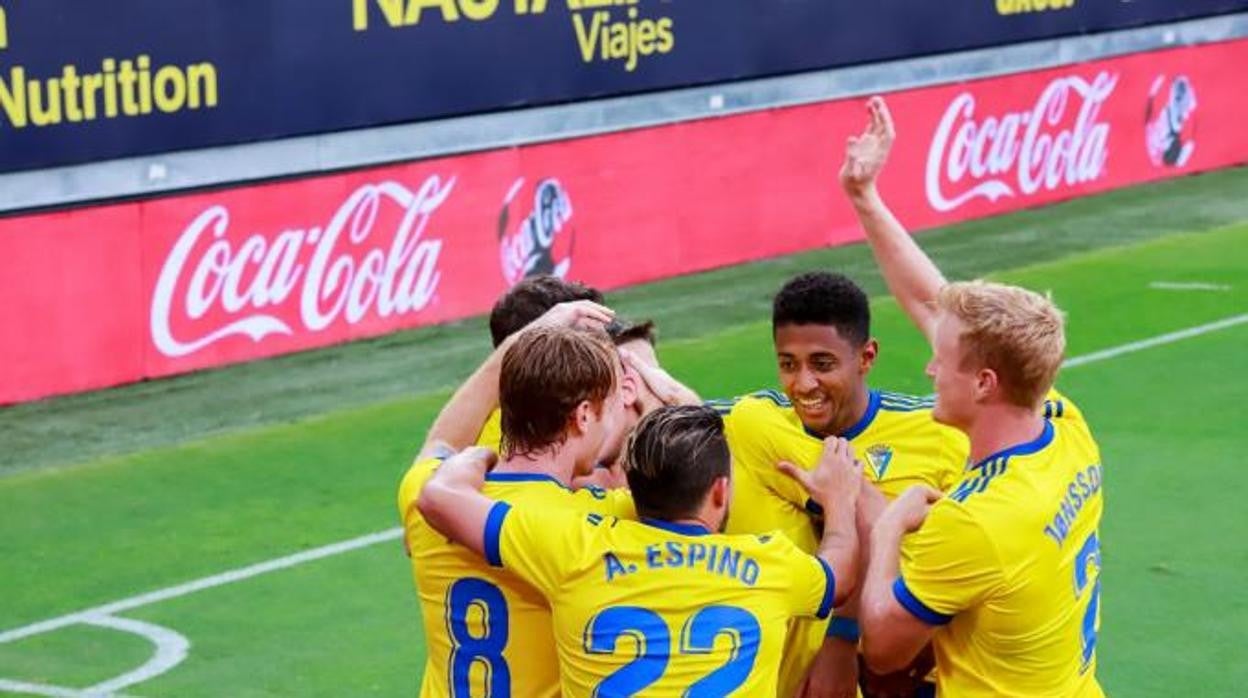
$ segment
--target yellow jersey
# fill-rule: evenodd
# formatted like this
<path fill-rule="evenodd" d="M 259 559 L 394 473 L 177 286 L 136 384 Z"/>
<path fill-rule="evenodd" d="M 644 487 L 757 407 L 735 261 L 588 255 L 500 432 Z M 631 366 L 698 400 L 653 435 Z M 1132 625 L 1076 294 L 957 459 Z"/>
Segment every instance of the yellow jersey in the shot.
<path fill-rule="evenodd" d="M 420 695 L 426 698 L 481 696 L 559 696 L 559 675 L 549 605 L 539 593 L 508 571 L 491 566 L 469 550 L 451 542 L 428 526 L 415 505 L 420 490 L 440 461 L 431 459 L 414 463 L 400 485 L 398 503 L 423 618 L 427 653 Z M 572 491 L 551 476 L 525 473 L 492 473 L 487 476 L 483 492 L 496 499 L 535 508 L 636 518 L 628 491 L 588 488 Z"/>
<path fill-rule="evenodd" d="M 475 445 L 488 448 L 492 450 L 496 453 L 501 453 L 501 443 L 502 439 L 501 428 L 501 409 L 495 408 L 490 414 L 482 428 L 479 434 Z"/>
<path fill-rule="evenodd" d="M 1100 588 L 1099 525 L 1102 513 L 1102 468 L 1099 450 L 1079 409 L 1068 400 L 1055 395 L 1046 403 L 1044 428 L 1035 440 L 1006 449 L 968 467 L 959 483 L 934 505 L 922 527 L 902 540 L 901 574 L 893 586 L 894 597 L 917 618 L 937 628 L 933 641 L 937 662 L 938 693 L 949 696 L 1043 696 L 1098 697 L 1104 695 L 1095 678 Z"/>
<path fill-rule="evenodd" d="M 800 551 L 782 535 L 714 535 L 701 526 L 654 521 L 632 522 L 604 516 L 499 502 L 490 513 L 485 533 L 486 558 L 534 585 L 551 602 L 564 696 L 776 696 L 778 669 L 787 623 L 794 616 L 828 617 L 836 588 L 834 572 L 824 560 Z"/>
<path fill-rule="evenodd" d="M 778 529 L 806 553 L 817 550 L 821 532 L 814 517 L 820 511 L 801 486 L 776 468 L 777 461 L 784 460 L 812 470 L 823 448 L 823 439 L 807 431 L 785 395 L 768 389 L 727 403 L 710 403 L 725 413 L 726 434 L 733 460 L 733 496 L 727 528 L 728 533 L 756 533 Z M 872 389 L 864 416 L 841 435 L 850 441 L 858 458 L 864 463 L 864 475 L 890 500 L 914 484 L 924 484 L 943 491 L 957 482 L 966 464 L 969 446 L 963 433 L 935 422 L 931 417 L 932 399 Z M 793 695 L 824 640 L 827 623 L 797 620 L 791 628 L 781 673 L 781 695 Z"/>

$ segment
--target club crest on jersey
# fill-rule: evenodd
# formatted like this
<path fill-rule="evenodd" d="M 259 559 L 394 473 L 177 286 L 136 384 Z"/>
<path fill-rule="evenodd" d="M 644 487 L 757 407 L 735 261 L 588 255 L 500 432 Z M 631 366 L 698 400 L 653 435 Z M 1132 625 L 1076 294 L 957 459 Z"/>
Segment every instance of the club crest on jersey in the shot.
<path fill-rule="evenodd" d="M 890 446 L 883 444 L 874 444 L 866 450 L 866 454 L 867 460 L 873 472 L 874 479 L 877 481 L 883 479 L 893 456 L 893 451 Z"/>

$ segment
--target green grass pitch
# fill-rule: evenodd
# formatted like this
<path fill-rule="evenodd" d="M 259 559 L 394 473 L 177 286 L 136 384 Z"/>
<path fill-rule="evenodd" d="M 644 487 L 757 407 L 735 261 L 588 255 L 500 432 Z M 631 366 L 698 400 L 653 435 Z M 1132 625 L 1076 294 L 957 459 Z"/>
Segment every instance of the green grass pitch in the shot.
<path fill-rule="evenodd" d="M 421 624 L 406 559 L 393 531 L 325 557 L 144 600 L 135 597 L 397 526 L 393 489 L 453 381 L 481 357 L 487 344 L 480 320 L 185 378 L 0 410 L 0 599 L 0 691 L 45 686 L 84 688 L 133 671 L 153 657 L 152 639 L 79 620 L 8 642 L 9 631 L 120 601 L 114 616 L 172 632 L 161 640 L 167 651 L 183 637 L 187 655 L 165 672 L 123 690 L 137 696 L 412 695 L 424 663 Z M 1241 645 L 1248 619 L 1242 576 L 1248 565 L 1248 520 L 1242 515 L 1248 356 L 1248 224 L 1248 170 L 1235 170 L 927 233 L 919 239 L 955 278 L 983 274 L 1050 291 L 1068 314 L 1071 358 L 1126 347 L 1064 370 L 1058 385 L 1084 409 L 1102 446 L 1106 476 L 1102 629 L 1098 646 L 1102 681 L 1111 696 L 1236 695 L 1248 681 Z M 616 305 L 632 316 L 655 316 L 665 334 L 659 352 L 666 366 L 706 397 L 728 396 L 774 384 L 766 295 L 794 271 L 831 264 L 863 279 L 873 293 L 881 290 L 864 247 L 856 246 L 722 270 L 618 293 Z M 894 390 L 926 392 L 926 347 L 887 297 L 872 301 L 882 354 L 871 383 Z M 1206 329 L 1144 347 L 1132 344 L 1197 326 Z"/>

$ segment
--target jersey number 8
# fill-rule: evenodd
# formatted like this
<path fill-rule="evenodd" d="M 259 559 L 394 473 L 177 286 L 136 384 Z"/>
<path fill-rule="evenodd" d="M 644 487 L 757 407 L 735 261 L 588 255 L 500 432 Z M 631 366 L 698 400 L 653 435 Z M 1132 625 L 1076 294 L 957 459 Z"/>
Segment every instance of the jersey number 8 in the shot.
<path fill-rule="evenodd" d="M 511 695 L 510 671 L 503 655 L 508 639 L 509 629 L 508 610 L 505 597 L 495 585 L 478 578 L 466 578 L 453 583 L 447 594 L 447 625 L 452 644 L 450 663 L 451 696 L 471 696 L 470 671 L 475 663 L 482 662 L 489 696 L 499 697 Z M 470 624 L 470 615 L 478 616 L 483 632 L 472 633 L 477 623 Z"/>

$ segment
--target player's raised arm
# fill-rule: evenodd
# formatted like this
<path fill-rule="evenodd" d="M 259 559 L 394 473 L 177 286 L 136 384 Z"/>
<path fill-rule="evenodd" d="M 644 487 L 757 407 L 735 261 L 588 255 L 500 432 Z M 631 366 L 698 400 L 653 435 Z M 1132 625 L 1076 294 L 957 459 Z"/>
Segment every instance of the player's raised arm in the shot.
<path fill-rule="evenodd" d="M 416 505 L 430 526 L 450 539 L 489 559 L 485 546 L 486 529 L 491 517 L 500 517 L 505 511 L 496 508 L 508 506 L 481 494 L 485 476 L 498 457 L 488 448 L 474 447 L 461 452 L 445 460 L 422 489 Z"/>
<path fill-rule="evenodd" d="M 503 356 L 519 334 L 518 332 L 505 338 L 483 363 L 456 391 L 430 427 L 420 454 L 420 459 L 443 455 L 444 450 L 457 451 L 474 444 L 490 414 L 498 405 L 499 378 Z M 602 329 L 614 316 L 614 311 L 588 299 L 557 304 L 524 329 L 540 326 L 559 326 Z"/>
<path fill-rule="evenodd" d="M 850 137 L 847 144 L 845 161 L 840 172 L 840 183 L 848 196 L 865 231 L 875 257 L 890 290 L 905 312 L 931 342 L 934 334 L 936 295 L 945 283 L 943 275 L 915 242 L 884 202 L 877 188 L 877 181 L 887 160 L 896 135 L 892 117 L 883 99 L 877 96 L 867 102 L 868 124 L 862 135 Z"/>
<path fill-rule="evenodd" d="M 824 449 L 816 466 L 811 472 L 785 461 L 779 464 L 780 469 L 803 485 L 824 512 L 823 534 L 817 554 L 832 567 L 837 581 L 833 603 L 838 606 L 851 596 L 856 587 L 859 574 L 858 541 L 856 526 L 857 501 L 862 485 L 862 464 L 855 459 L 852 447 L 846 439 L 830 436 L 825 442 Z"/>

